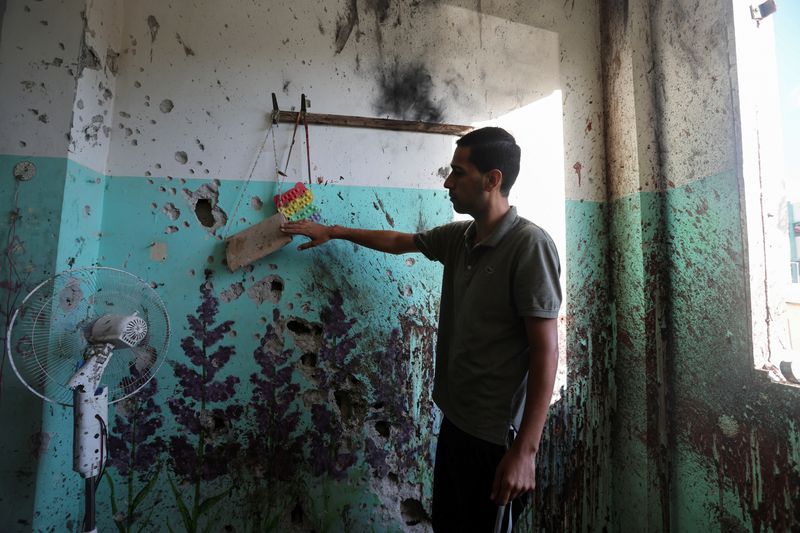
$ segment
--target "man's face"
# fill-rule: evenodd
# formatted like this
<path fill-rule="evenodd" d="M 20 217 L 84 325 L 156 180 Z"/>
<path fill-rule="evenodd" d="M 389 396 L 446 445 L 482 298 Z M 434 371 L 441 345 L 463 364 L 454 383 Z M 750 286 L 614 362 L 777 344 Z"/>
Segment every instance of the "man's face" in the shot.
<path fill-rule="evenodd" d="M 485 186 L 486 174 L 480 172 L 476 166 L 469 159 L 471 147 L 456 147 L 451 164 L 451 171 L 444 183 L 444 187 L 449 191 L 449 195 L 455 211 L 459 213 L 473 214 L 482 210 L 488 196 Z"/>

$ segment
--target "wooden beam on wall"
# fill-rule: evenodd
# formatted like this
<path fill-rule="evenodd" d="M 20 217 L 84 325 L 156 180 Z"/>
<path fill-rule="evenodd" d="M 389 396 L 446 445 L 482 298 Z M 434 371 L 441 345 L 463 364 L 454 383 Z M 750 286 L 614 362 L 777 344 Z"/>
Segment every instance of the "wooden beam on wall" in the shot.
<path fill-rule="evenodd" d="M 435 123 L 427 122 L 366 117 L 342 115 L 311 113 L 306 113 L 305 117 L 308 124 L 312 124 L 392 130 L 461 136 L 473 130 L 472 126 Z M 278 122 L 285 123 L 296 123 L 299 112 L 279 111 Z"/>

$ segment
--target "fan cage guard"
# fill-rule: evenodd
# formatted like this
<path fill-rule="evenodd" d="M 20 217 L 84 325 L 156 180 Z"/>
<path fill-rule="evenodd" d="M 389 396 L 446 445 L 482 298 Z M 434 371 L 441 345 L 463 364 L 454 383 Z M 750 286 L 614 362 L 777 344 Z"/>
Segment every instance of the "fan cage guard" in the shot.
<path fill-rule="evenodd" d="M 66 406 L 73 406 L 73 392 L 66 384 L 84 361 L 84 353 L 89 344 L 89 334 L 95 321 L 105 315 L 132 315 L 136 314 L 147 323 L 147 334 L 136 347 L 116 347 L 100 382 L 108 389 L 109 404 L 118 402 L 137 392 L 155 375 L 165 360 L 170 333 L 169 319 L 163 301 L 149 283 L 125 271 L 108 267 L 88 267 L 61 272 L 41 283 L 28 294 L 13 315 L 7 334 L 6 348 L 12 367 L 22 382 L 35 394 L 48 401 Z"/>

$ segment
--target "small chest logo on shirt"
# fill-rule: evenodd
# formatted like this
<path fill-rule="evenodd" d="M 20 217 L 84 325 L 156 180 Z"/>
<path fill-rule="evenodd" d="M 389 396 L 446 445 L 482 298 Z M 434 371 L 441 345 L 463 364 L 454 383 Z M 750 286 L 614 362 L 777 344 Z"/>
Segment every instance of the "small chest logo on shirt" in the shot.
<path fill-rule="evenodd" d="M 491 266 L 487 265 L 484 270 L 487 275 L 490 275 L 494 273 L 494 268 Z"/>

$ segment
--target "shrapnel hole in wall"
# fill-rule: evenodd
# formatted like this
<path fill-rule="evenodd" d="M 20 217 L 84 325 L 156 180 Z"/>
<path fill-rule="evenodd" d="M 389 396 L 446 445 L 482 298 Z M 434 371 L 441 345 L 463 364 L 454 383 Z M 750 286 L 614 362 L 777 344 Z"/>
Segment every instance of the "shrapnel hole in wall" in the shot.
<path fill-rule="evenodd" d="M 199 222 L 205 227 L 209 228 L 215 226 L 215 220 L 212 211 L 212 205 L 208 199 L 198 199 L 194 207 L 195 214 Z"/>

